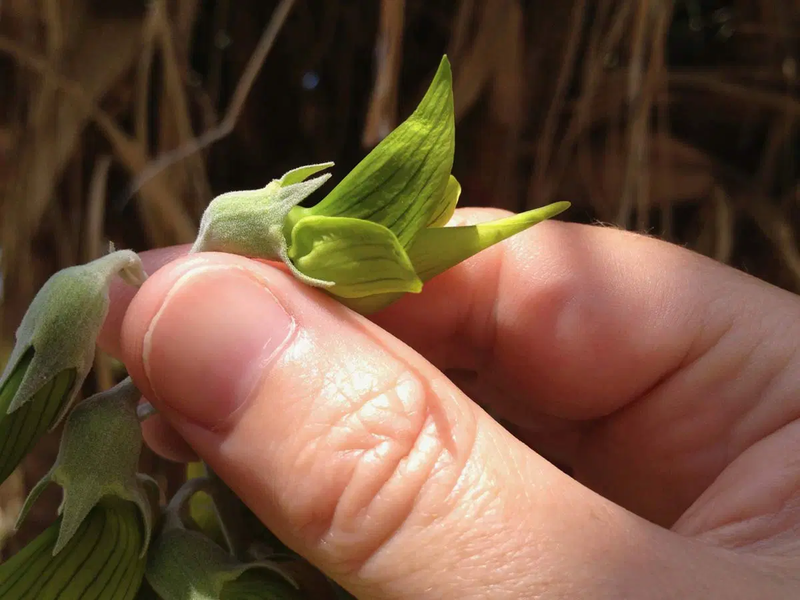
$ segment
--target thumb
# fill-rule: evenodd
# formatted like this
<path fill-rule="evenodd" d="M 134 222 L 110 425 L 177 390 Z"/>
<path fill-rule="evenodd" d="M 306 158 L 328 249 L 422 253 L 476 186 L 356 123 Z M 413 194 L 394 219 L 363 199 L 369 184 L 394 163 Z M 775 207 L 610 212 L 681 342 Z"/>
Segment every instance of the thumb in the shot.
<path fill-rule="evenodd" d="M 202 253 L 177 260 L 152 276 L 132 301 L 122 326 L 122 350 L 135 382 L 193 448 L 278 537 L 356 595 L 363 598 L 660 597 L 647 576 L 656 577 L 672 597 L 692 597 L 691 588 L 682 589 L 681 576 L 705 568 L 713 578 L 742 579 L 741 570 L 729 567 L 733 559 L 648 524 L 582 487 L 512 437 L 423 358 L 373 324 L 272 267 L 235 256 Z"/>

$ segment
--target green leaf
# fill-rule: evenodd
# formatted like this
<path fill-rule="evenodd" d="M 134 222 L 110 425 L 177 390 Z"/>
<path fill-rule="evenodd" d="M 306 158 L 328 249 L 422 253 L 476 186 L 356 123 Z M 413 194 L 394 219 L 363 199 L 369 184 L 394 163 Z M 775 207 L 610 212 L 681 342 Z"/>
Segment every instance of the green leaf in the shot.
<path fill-rule="evenodd" d="M 445 192 L 431 217 L 427 227 L 443 227 L 449 222 L 454 213 L 462 191 L 460 183 L 451 174 Z"/>
<path fill-rule="evenodd" d="M 69 543 L 91 511 L 104 499 L 114 497 L 132 502 L 140 511 L 145 533 L 143 546 L 139 549 L 143 557 L 146 552 L 153 520 L 151 500 L 146 487 L 156 485 L 150 478 L 136 474 L 142 445 L 142 435 L 135 408 L 141 394 L 128 379 L 110 390 L 95 395 L 79 404 L 68 417 L 61 440 L 58 456 L 52 468 L 31 491 L 18 518 L 17 526 L 23 521 L 41 493 L 50 483 L 56 483 L 63 488 L 63 499 L 58 511 L 62 517 L 59 535 L 54 547 L 54 554 L 58 554 Z"/>
<path fill-rule="evenodd" d="M 229 192 L 216 197 L 204 211 L 197 238 L 190 252 L 224 252 L 254 258 L 283 261 L 295 276 L 308 285 L 316 287 L 331 287 L 331 282 L 310 277 L 297 270 L 288 257 L 288 244 L 284 233 L 287 217 L 294 208 L 319 188 L 330 178 L 330 173 L 306 181 L 308 176 L 327 168 L 334 163 L 324 163 L 296 168 L 261 189 Z"/>
<path fill-rule="evenodd" d="M 292 241 L 289 256 L 299 270 L 311 277 L 333 281 L 334 285 L 328 291 L 332 294 L 347 298 L 352 298 L 388 292 L 421 292 L 422 283 L 415 272 L 408 256 L 392 232 L 382 225 L 362 220 L 340 217 L 309 216 L 300 220 L 292 230 Z"/>
<path fill-rule="evenodd" d="M 557 215 L 569 208 L 570 202 L 559 202 L 499 220 L 469 226 L 433 228 L 424 230 L 415 238 L 414 243 L 409 252 L 409 256 L 419 277 L 424 281 L 428 281 L 437 275 L 480 252 L 532 226 Z"/>
<path fill-rule="evenodd" d="M 346 217 L 364 219 L 386 226 L 396 235 L 401 245 L 407 249 L 418 231 L 430 222 L 446 189 L 452 167 L 455 148 L 455 126 L 452 87 L 452 76 L 449 60 L 444 56 L 430 87 L 414 113 L 393 131 L 379 144 L 317 205 L 304 211 L 310 215 Z"/>

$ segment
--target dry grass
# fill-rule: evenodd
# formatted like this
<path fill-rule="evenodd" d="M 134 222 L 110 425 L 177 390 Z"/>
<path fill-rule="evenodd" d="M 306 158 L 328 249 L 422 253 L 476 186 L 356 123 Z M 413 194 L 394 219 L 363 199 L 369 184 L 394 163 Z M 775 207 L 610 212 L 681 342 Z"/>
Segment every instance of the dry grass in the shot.
<path fill-rule="evenodd" d="M 565 0 L 561 2 L 526 2 L 522 0 L 385 0 L 373 3 L 338 0 L 229 1 L 157 0 L 143 4 L 89 0 L 6 0 L 0 3 L 0 236 L 4 285 L 0 339 L 7 340 L 37 287 L 57 269 L 98 256 L 112 239 L 118 247 L 146 248 L 191 241 L 203 207 L 217 193 L 238 187 L 255 187 L 295 165 L 336 159 L 339 177 L 403 118 L 419 99 L 443 51 L 454 64 L 458 143 L 455 173 L 464 185 L 463 203 L 519 209 L 564 198 L 575 204 L 566 217 L 584 222 L 601 221 L 649 232 L 688 246 L 791 290 L 800 291 L 800 229 L 798 55 L 800 4 L 795 0 L 666 1 L 660 0 Z M 0 538 L 21 488 L 9 484 L 0 490 Z M 29 484 L 53 456 L 51 441 L 26 466 L 24 481 Z M 109 358 L 99 355 L 95 387 L 106 388 L 119 376 Z M 169 468 L 150 456 L 151 467 L 164 475 Z"/>

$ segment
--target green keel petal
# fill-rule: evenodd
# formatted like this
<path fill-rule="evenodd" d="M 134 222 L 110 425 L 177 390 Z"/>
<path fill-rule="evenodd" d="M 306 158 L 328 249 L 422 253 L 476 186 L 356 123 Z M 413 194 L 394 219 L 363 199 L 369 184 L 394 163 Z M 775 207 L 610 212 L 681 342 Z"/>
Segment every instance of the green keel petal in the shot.
<path fill-rule="evenodd" d="M 496 221 L 472 226 L 433 228 L 427 229 L 420 233 L 409 252 L 414 267 L 422 281 L 427 281 L 439 274 L 485 249 L 547 219 L 554 217 L 569 208 L 570 202 L 559 202 Z M 341 302 L 356 312 L 366 315 L 376 312 L 390 305 L 401 297 L 403 293 L 376 294 L 364 298 L 342 299 Z"/>
<path fill-rule="evenodd" d="M 327 290 L 332 294 L 346 298 L 354 298 L 391 292 L 421 292 L 422 284 L 414 269 L 408 256 L 392 232 L 382 225 L 357 219 L 338 217 L 310 216 L 301 219 L 292 230 L 292 242 L 289 255 L 298 270 L 310 277 L 333 281 L 335 285 Z"/>
<path fill-rule="evenodd" d="M 478 253 L 532 226 L 557 215 L 569 208 L 570 202 L 559 202 L 503 219 L 471 226 L 455 227 L 429 228 L 419 233 L 409 251 L 409 256 L 421 280 L 426 281 Z"/>

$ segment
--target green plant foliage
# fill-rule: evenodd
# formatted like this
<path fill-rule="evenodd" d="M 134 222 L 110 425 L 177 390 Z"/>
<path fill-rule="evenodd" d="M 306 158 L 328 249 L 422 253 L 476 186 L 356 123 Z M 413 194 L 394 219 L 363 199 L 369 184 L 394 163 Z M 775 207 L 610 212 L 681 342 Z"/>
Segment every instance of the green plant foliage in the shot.
<path fill-rule="evenodd" d="M 61 552 L 53 555 L 62 523 L 60 518 L 28 545 L 0 566 L 0 598 L 7 600 L 131 600 L 135 598 L 142 581 L 145 569 L 145 560 L 141 553 L 145 535 L 139 509 L 133 503 L 115 499 L 103 501 L 92 509 Z"/>
<path fill-rule="evenodd" d="M 139 257 L 133 251 L 124 250 L 111 253 L 90 263 L 65 269 L 52 276 L 35 296 L 16 333 L 16 342 L 0 381 L 0 476 L 0 483 L 5 480 L 41 436 L 59 423 L 70 408 L 93 364 L 95 353 L 95 341 L 109 309 L 108 288 L 112 278 L 119 275 L 133 285 L 139 285 L 146 279 Z"/>
<path fill-rule="evenodd" d="M 129 379 L 107 391 L 96 395 L 80 403 L 68 417 L 62 437 L 58 456 L 52 468 L 30 493 L 19 516 L 18 525 L 23 521 L 41 493 L 51 483 L 57 483 L 63 490 L 63 500 L 58 512 L 62 517 L 59 535 L 53 553 L 58 554 L 71 539 L 92 509 L 104 498 L 115 497 L 130 501 L 140 509 L 145 532 L 144 543 L 141 549 L 142 557 L 146 552 L 153 524 L 152 496 L 158 497 L 158 486 L 152 479 L 137 472 L 142 440 L 142 435 L 135 407 L 141 395 Z"/>

